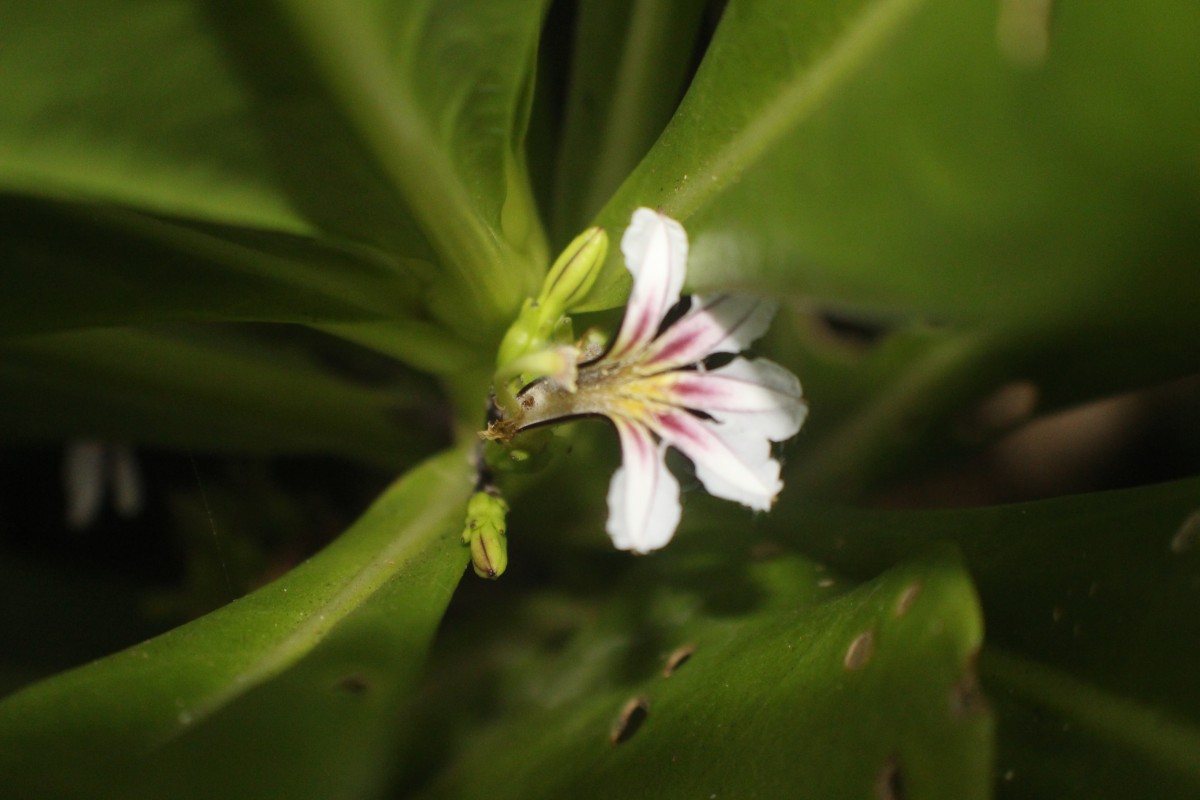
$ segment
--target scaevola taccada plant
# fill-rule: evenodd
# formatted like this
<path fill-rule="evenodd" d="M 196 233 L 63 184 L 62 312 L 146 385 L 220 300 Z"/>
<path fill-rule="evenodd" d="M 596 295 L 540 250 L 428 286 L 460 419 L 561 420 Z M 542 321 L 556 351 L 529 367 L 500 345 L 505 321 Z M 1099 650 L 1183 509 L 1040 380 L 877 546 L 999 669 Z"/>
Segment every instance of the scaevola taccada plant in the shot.
<path fill-rule="evenodd" d="M 680 487 L 664 461 L 667 447 L 675 447 L 693 462 L 697 476 L 709 493 L 761 511 L 769 509 L 782 488 L 779 463 L 772 455 L 772 444 L 796 435 L 808 412 L 797 377 L 773 361 L 739 356 L 714 369 L 705 367 L 711 355 L 740 353 L 765 332 L 774 314 L 774 305 L 755 297 L 727 294 L 694 297 L 680 317 L 667 322 L 680 300 L 687 267 L 688 238 L 680 223 L 649 208 L 636 210 L 620 246 L 634 283 L 620 328 L 608 347 L 594 332 L 575 342 L 568 314 L 593 285 L 607 250 L 606 234 L 598 228 L 589 229 L 572 243 L 549 271 L 539 298 L 530 298 L 501 344 L 495 381 L 495 415 L 481 435 L 486 441 L 509 445 L 521 433 L 581 417 L 604 417 L 617 429 L 624 461 L 610 481 L 607 530 L 617 548 L 640 554 L 658 550 L 670 541 L 681 518 Z M 481 487 L 471 502 L 463 541 L 470 545 L 476 573 L 496 578 L 506 567 L 504 514 L 508 509 L 481 462 Z"/>

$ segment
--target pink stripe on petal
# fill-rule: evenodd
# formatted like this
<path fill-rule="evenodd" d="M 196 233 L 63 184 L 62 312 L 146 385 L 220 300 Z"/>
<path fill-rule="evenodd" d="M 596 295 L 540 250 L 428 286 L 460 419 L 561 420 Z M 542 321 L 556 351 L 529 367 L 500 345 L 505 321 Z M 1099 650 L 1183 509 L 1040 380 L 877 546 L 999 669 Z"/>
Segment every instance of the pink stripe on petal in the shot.
<path fill-rule="evenodd" d="M 635 306 L 631 300 L 622 323 L 617 339 L 606 355 L 606 359 L 617 359 L 642 346 L 653 338 L 661 319 L 656 310 L 648 305 Z"/>
<path fill-rule="evenodd" d="M 770 458 L 770 444 L 766 438 L 753 432 L 732 428 L 722 430 L 719 423 L 703 421 L 684 411 L 659 415 L 654 422 L 655 431 L 668 443 L 677 448 L 694 463 L 697 475 L 710 494 L 737 502 L 757 510 L 768 510 L 782 486 L 779 476 L 779 463 Z"/>
<path fill-rule="evenodd" d="M 678 301 L 685 276 L 688 246 L 686 233 L 678 222 L 650 209 L 639 208 L 634 214 L 622 240 L 622 251 L 628 269 L 634 277 L 634 283 L 621 327 L 607 357 L 614 359 L 619 358 L 646 345 L 652 341 L 664 316 Z"/>
<path fill-rule="evenodd" d="M 617 417 L 611 419 L 618 431 L 622 448 L 622 465 L 613 476 L 608 495 L 609 515 L 607 530 L 617 548 L 638 553 L 646 553 L 662 547 L 670 541 L 680 520 L 679 485 L 664 463 L 665 446 L 656 443 L 650 431 L 643 425 Z"/>
<path fill-rule="evenodd" d="M 676 372 L 656 377 L 672 385 L 662 394 L 674 397 L 675 404 L 702 411 L 722 422 L 755 432 L 773 441 L 783 441 L 792 437 L 799 431 L 807 412 L 799 380 L 782 366 L 765 359 L 748 360 L 740 357 L 717 370 L 709 372 Z"/>
<path fill-rule="evenodd" d="M 786 439 L 797 432 L 804 415 L 805 405 L 799 380 L 787 369 L 767 359 L 749 360 L 739 357 L 719 369 L 708 372 L 677 372 L 672 375 L 677 395 L 698 404 L 694 407 L 710 412 L 737 412 L 745 413 L 777 411 L 796 420 L 794 428 L 782 436 Z"/>
<path fill-rule="evenodd" d="M 743 295 L 719 295 L 708 298 L 694 298 L 694 307 L 659 337 L 650 348 L 643 362 L 643 371 L 668 369 L 695 363 L 715 353 L 736 353 L 745 349 L 765 332 L 774 314 L 774 305 L 757 298 Z"/>

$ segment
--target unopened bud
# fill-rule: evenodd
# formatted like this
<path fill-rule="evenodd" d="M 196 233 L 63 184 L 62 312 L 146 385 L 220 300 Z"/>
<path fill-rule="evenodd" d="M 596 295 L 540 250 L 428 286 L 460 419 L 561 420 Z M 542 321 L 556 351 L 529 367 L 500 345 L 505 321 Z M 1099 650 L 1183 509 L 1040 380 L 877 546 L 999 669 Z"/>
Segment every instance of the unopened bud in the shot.
<path fill-rule="evenodd" d="M 567 246 L 548 272 L 538 299 L 538 305 L 545 310 L 545 316 L 557 318 L 569 312 L 581 303 L 591 289 L 599 275 L 607 254 L 608 242 L 607 235 L 603 229 L 594 227 L 588 229 L 577 237 Z"/>
<path fill-rule="evenodd" d="M 569 319 L 565 316 L 588 295 L 600 272 L 607 252 L 607 235 L 601 228 L 590 228 L 571 242 L 550 268 L 538 297 L 526 300 L 518 316 L 504 336 L 497 354 L 497 367 L 502 368 L 530 353 L 543 349 L 553 341 L 567 341 L 571 340 Z"/>
<path fill-rule="evenodd" d="M 481 577 L 492 579 L 498 578 L 507 568 L 506 517 L 508 505 L 501 497 L 482 491 L 474 494 L 468 502 L 466 522 L 462 535 L 462 542 L 470 548 L 471 559 L 474 572 Z"/>

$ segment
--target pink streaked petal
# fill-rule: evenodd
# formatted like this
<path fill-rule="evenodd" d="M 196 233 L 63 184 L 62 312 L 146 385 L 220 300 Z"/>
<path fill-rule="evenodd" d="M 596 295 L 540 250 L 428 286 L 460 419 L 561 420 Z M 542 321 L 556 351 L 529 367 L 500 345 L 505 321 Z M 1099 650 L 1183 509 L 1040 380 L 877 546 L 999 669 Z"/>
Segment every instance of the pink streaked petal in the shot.
<path fill-rule="evenodd" d="M 745 349 L 766 331 L 775 312 L 775 304 L 747 295 L 719 295 L 705 298 L 694 297 L 692 309 L 662 334 L 650 347 L 640 369 L 644 371 L 656 371 L 695 363 L 714 353 L 736 353 Z"/>
<path fill-rule="evenodd" d="M 665 315 L 678 301 L 685 276 L 688 247 L 686 232 L 678 222 L 648 208 L 639 208 L 634 214 L 622 240 L 622 251 L 626 265 L 635 279 L 620 330 L 607 357 L 617 359 L 644 346 L 653 340 Z"/>
<path fill-rule="evenodd" d="M 672 372 L 658 377 L 669 383 L 668 393 L 674 404 L 705 412 L 720 422 L 729 423 L 740 429 L 753 431 L 772 441 L 780 442 L 790 438 L 798 432 L 806 416 L 807 406 L 803 400 L 800 382 L 793 374 L 778 364 L 765 359 L 748 360 L 740 357 L 712 372 L 692 371 Z"/>
<path fill-rule="evenodd" d="M 649 430 L 640 424 L 615 417 L 611 420 L 616 427 L 621 441 L 623 462 L 612 478 L 608 495 L 609 516 L 607 530 L 617 549 L 646 553 L 661 548 L 670 541 L 680 521 L 679 484 L 665 465 L 665 445 L 658 444 Z"/>
<path fill-rule="evenodd" d="M 780 464 L 771 458 L 769 441 L 763 436 L 728 425 L 698 419 L 684 410 L 658 416 L 654 421 L 654 429 L 666 442 L 677 448 L 693 462 L 697 476 L 710 494 L 740 503 L 756 510 L 768 510 L 782 487 L 779 476 Z"/>

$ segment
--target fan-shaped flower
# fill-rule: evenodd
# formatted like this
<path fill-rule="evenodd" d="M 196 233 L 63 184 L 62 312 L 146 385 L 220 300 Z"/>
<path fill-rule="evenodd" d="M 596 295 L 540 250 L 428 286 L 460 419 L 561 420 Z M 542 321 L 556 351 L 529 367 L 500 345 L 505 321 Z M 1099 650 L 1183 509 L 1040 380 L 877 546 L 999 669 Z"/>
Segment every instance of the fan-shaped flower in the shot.
<path fill-rule="evenodd" d="M 679 484 L 665 464 L 665 449 L 675 447 L 693 462 L 697 476 L 709 493 L 758 510 L 769 509 L 782 487 L 779 462 L 772 457 L 772 444 L 796 435 L 807 412 L 797 377 L 769 360 L 738 357 L 712 370 L 705 366 L 711 355 L 739 353 L 765 332 L 775 311 L 772 305 L 752 297 L 726 294 L 692 298 L 690 306 L 679 318 L 664 326 L 668 314 L 679 302 L 686 271 L 688 240 L 679 222 L 644 207 L 636 211 L 622 241 L 622 253 L 635 281 L 621 327 L 606 353 L 578 365 L 572 380 L 542 379 L 519 392 L 517 414 L 500 421 L 487 435 L 504 440 L 525 429 L 578 416 L 604 416 L 612 422 L 620 438 L 624 460 L 610 484 L 608 532 L 618 548 L 643 553 L 663 547 L 671 539 L 680 519 Z"/>

